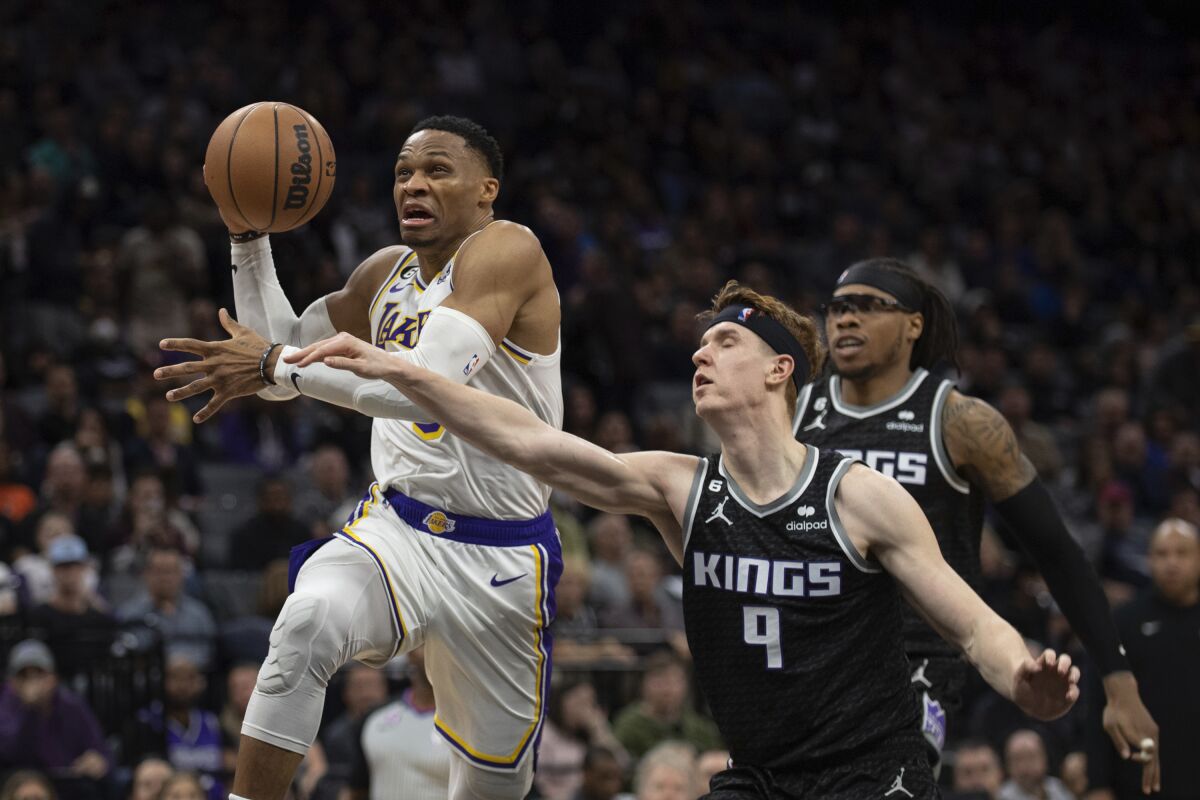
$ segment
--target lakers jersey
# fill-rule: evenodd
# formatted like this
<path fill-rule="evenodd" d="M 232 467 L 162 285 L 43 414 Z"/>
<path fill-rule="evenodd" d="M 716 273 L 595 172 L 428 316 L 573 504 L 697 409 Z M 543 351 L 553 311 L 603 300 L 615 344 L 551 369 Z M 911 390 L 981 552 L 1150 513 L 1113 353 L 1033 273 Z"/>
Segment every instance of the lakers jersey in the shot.
<path fill-rule="evenodd" d="M 455 514 L 501 520 L 535 519 L 547 509 L 550 489 L 526 474 L 487 455 L 452 434 L 435 421 L 419 422 L 376 418 L 372 430 L 371 458 L 374 475 L 381 487 L 395 489 L 421 502 Z M 373 299 L 369 310 L 372 344 L 391 352 L 415 348 L 429 314 L 453 292 L 453 257 L 427 286 L 422 280 L 416 253 L 407 248 Z M 562 427 L 563 411 L 560 372 L 561 340 L 553 355 L 528 353 L 505 338 L 490 359 L 470 380 L 470 386 L 516 402 L 556 429 Z"/>
<path fill-rule="evenodd" d="M 840 377 L 833 375 L 806 385 L 799 394 L 794 433 L 801 442 L 831 449 L 860 460 L 876 470 L 896 479 L 913 497 L 925 513 L 946 561 L 977 590 L 980 570 L 979 553 L 983 515 L 983 494 L 956 472 L 942 439 L 942 415 L 945 403 L 954 386 L 951 380 L 939 380 L 923 369 L 918 369 L 898 394 L 880 404 L 867 407 L 848 404 L 842 398 Z M 905 637 L 910 657 L 948 656 L 957 657 L 959 651 L 940 637 L 914 610 L 905 604 Z"/>
<path fill-rule="evenodd" d="M 838 484 L 854 461 L 810 445 L 795 486 L 776 501 L 761 506 L 749 498 L 716 455 L 700 462 L 683 524 L 685 540 L 683 599 L 687 637 L 693 652 L 697 681 L 731 753 L 734 766 L 802 770 L 837 765 L 869 751 L 905 745 L 922 753 L 917 712 L 900 630 L 902 600 L 895 580 L 871 559 L 864 558 L 844 530 L 834 507 Z"/>

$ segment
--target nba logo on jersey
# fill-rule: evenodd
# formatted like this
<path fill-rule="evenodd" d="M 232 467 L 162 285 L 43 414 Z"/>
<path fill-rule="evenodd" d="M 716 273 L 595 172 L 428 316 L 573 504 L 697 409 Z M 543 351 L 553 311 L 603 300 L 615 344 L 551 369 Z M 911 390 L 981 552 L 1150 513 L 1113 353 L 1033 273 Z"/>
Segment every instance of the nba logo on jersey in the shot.
<path fill-rule="evenodd" d="M 742 309 L 738 316 L 738 320 L 744 322 L 754 313 L 755 308 L 747 307 Z"/>
<path fill-rule="evenodd" d="M 441 511 L 435 511 L 426 515 L 421 523 L 431 532 L 438 535 L 454 531 L 456 524 L 454 520 L 450 519 Z"/>

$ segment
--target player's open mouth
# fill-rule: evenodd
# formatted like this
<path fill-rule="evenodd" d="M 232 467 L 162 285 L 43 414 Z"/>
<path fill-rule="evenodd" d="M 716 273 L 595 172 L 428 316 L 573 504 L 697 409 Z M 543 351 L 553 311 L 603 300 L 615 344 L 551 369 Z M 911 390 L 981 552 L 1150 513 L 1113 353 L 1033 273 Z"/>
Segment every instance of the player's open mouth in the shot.
<path fill-rule="evenodd" d="M 407 227 L 420 227 L 428 225 L 435 221 L 435 217 L 425 208 L 417 206 L 405 206 L 402 212 L 401 221 L 402 226 Z"/>
<path fill-rule="evenodd" d="M 859 352 L 865 345 L 865 341 L 859 337 L 853 336 L 844 336 L 835 339 L 834 350 L 840 355 L 850 355 Z"/>
<path fill-rule="evenodd" d="M 711 384 L 713 381 L 698 373 L 694 376 L 693 389 L 698 389 L 704 386 Z"/>

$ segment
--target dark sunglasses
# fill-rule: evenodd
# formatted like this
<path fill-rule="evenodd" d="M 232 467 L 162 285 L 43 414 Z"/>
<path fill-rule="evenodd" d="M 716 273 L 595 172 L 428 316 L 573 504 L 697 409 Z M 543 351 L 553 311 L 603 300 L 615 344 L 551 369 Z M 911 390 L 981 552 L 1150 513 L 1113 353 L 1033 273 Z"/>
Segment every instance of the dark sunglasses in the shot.
<path fill-rule="evenodd" d="M 848 294 L 835 297 L 821 304 L 820 309 L 825 316 L 839 316 L 845 313 L 871 314 L 889 312 L 915 313 L 911 310 L 897 301 L 867 294 Z"/>

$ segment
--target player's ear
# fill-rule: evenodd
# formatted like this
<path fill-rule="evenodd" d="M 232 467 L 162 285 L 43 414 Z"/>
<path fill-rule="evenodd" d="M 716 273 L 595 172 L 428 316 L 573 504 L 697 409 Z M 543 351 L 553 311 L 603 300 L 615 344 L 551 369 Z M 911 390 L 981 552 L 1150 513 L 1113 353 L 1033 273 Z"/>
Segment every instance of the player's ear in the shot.
<path fill-rule="evenodd" d="M 795 363 L 792 357 L 787 355 L 777 355 L 772 360 L 771 368 L 768 373 L 768 381 L 772 384 L 785 383 L 791 380 L 791 376 L 795 367 Z"/>
<path fill-rule="evenodd" d="M 499 181 L 493 177 L 486 177 L 482 183 L 480 199 L 481 204 L 488 204 L 493 203 L 498 195 L 499 187 Z"/>
<path fill-rule="evenodd" d="M 924 318 L 923 314 L 918 312 L 909 316 L 909 329 L 908 327 L 910 341 L 915 342 L 918 340 L 923 332 L 924 324 Z"/>

